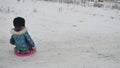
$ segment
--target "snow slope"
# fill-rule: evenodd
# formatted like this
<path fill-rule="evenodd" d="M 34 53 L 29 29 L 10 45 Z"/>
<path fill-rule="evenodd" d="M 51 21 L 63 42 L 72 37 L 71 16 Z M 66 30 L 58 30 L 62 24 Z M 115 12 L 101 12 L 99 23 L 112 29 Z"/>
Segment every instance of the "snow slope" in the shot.
<path fill-rule="evenodd" d="M 0 0 L 0 52 L 0 68 L 120 68 L 120 16 L 120 11 L 116 10 L 101 8 L 86 7 L 82 7 L 78 5 L 70 5 L 55 3 L 48 2 L 38 1 L 25 0 L 24 2 L 18 2 L 15 0 Z M 37 47 L 37 53 L 31 56 L 27 57 L 17 57 L 13 54 L 13 50 L 14 46 L 13 46 L 9 43 L 10 35 L 11 37 L 10 31 L 13 27 L 12 23 L 13 19 L 14 18 L 18 16 L 25 17 L 26 21 L 26 25 L 28 28 L 28 30 L 35 42 Z"/>

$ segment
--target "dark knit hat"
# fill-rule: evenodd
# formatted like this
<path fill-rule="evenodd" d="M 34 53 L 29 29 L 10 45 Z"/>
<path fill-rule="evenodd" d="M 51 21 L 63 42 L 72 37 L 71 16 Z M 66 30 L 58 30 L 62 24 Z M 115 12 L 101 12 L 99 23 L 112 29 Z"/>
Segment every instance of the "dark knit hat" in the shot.
<path fill-rule="evenodd" d="M 13 24 L 15 27 L 20 27 L 25 26 L 25 19 L 21 17 L 16 17 L 15 19 L 14 17 Z"/>

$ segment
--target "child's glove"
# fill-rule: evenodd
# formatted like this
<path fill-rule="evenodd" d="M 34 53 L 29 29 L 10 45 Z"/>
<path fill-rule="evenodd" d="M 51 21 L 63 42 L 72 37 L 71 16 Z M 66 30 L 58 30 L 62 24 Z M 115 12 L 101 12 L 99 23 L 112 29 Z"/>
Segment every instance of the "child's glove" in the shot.
<path fill-rule="evenodd" d="M 34 50 L 37 48 L 35 46 L 31 48 Z"/>

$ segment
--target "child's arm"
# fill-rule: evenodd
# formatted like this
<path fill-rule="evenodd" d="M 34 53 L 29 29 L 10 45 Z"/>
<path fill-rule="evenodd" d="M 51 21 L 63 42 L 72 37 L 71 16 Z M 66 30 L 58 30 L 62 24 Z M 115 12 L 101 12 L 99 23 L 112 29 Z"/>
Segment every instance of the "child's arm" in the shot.
<path fill-rule="evenodd" d="M 34 47 L 35 47 L 35 43 L 34 42 L 30 36 L 28 32 L 26 32 L 25 35 L 26 39 L 31 46 Z"/>
<path fill-rule="evenodd" d="M 11 35 L 10 43 L 13 45 L 15 44 L 15 41 Z"/>

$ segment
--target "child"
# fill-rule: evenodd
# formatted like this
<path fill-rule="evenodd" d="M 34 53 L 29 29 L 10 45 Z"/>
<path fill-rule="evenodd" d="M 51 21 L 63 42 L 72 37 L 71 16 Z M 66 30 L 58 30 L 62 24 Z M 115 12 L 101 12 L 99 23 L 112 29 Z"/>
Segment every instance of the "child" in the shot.
<path fill-rule="evenodd" d="M 25 54 L 29 53 L 30 50 L 34 50 L 35 49 L 35 45 L 28 32 L 26 27 L 25 26 L 25 22 L 24 18 L 21 17 L 17 17 L 13 20 L 13 24 L 15 28 L 14 28 L 11 30 L 12 36 L 11 35 L 10 43 L 16 46 L 15 49 L 16 52 L 20 54 Z"/>

